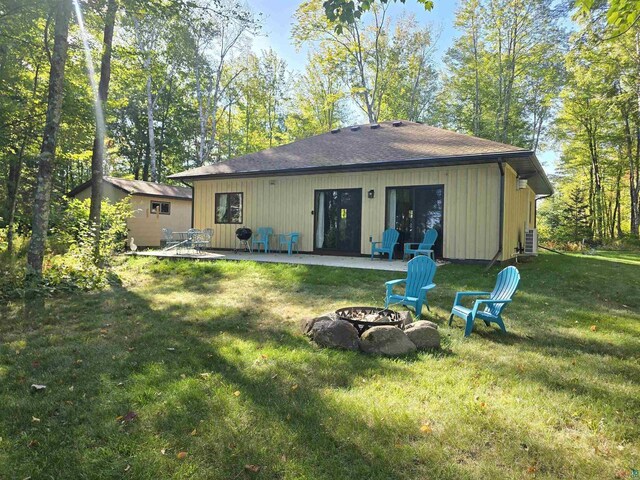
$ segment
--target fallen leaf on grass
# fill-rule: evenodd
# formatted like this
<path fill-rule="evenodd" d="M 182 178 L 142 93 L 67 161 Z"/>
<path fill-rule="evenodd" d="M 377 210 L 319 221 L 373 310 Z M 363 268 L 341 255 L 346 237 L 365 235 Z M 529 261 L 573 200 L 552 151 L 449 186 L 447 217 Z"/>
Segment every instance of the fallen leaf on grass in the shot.
<path fill-rule="evenodd" d="M 201 373 L 200 376 L 205 379 L 207 379 L 211 377 L 211 373 L 207 372 L 203 372 L 205 373 Z"/>
<path fill-rule="evenodd" d="M 130 411 L 125 415 L 116 417 L 116 421 L 121 421 L 124 423 L 126 422 L 130 422 L 137 418 L 137 413 L 133 412 L 134 411 Z"/>
<path fill-rule="evenodd" d="M 100 333 L 103 334 L 107 334 L 108 332 L 109 331 L 105 328 L 101 328 L 103 329 L 100 329 Z"/>
<path fill-rule="evenodd" d="M 33 423 L 37 423 L 41 422 L 41 419 L 34 416 L 32 416 L 32 421 Z"/>
<path fill-rule="evenodd" d="M 535 466 L 529 466 L 527 469 L 527 473 L 531 474 L 536 473 L 537 469 L 537 467 Z"/>
<path fill-rule="evenodd" d="M 596 332 L 597 330 L 597 326 L 595 325 L 591 325 L 590 329 L 592 332 Z"/>
<path fill-rule="evenodd" d="M 257 465 L 249 464 L 248 464 L 244 466 L 245 471 L 253 473 L 257 473 L 260 471 L 261 467 Z"/>
<path fill-rule="evenodd" d="M 182 451 L 177 454 L 177 458 L 181 460 L 186 458 L 188 454 L 184 451 Z"/>
<path fill-rule="evenodd" d="M 292 391 L 294 391 L 298 389 L 298 384 L 294 384 L 291 388 Z"/>
<path fill-rule="evenodd" d="M 193 429 L 193 430 L 190 435 L 192 436 L 196 436 L 197 434 L 197 429 Z"/>
<path fill-rule="evenodd" d="M 28 443 L 28 447 L 31 448 L 37 447 L 39 444 L 39 442 L 37 440 L 33 439 Z"/>
<path fill-rule="evenodd" d="M 131 468 L 131 466 L 129 465 L 127 465 L 124 470 L 124 472 L 128 472 Z"/>
<path fill-rule="evenodd" d="M 241 393 L 240 391 L 235 391 L 233 394 L 234 396 L 239 397 Z"/>
<path fill-rule="evenodd" d="M 44 391 L 47 388 L 46 385 L 36 384 L 32 384 L 30 388 L 32 393 Z"/>
<path fill-rule="evenodd" d="M 426 434 L 428 433 L 432 433 L 433 430 L 431 426 L 427 424 L 423 424 L 420 428 L 420 430 L 421 432 Z"/>
<path fill-rule="evenodd" d="M 162 455 L 165 455 L 166 453 L 166 448 L 162 448 L 160 451 Z"/>

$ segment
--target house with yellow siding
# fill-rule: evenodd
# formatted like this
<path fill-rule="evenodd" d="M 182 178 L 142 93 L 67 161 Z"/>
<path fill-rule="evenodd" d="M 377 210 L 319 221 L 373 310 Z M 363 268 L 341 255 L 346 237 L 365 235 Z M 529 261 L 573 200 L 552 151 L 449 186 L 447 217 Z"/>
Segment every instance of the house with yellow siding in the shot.
<path fill-rule="evenodd" d="M 507 260 L 536 246 L 526 245 L 535 237 L 536 217 L 536 199 L 553 194 L 552 187 L 534 152 L 521 148 L 412 122 L 396 121 L 353 126 L 334 130 L 288 144 L 175 174 L 169 178 L 180 180 L 193 189 L 193 227 L 198 228 L 214 227 L 213 247 L 217 249 L 234 249 L 236 229 L 244 225 L 254 230 L 260 227 L 270 227 L 277 233 L 300 232 L 300 251 L 319 254 L 369 255 L 371 240 L 378 241 L 386 228 L 394 228 L 401 232 L 395 258 L 401 258 L 404 242 L 420 242 L 426 229 L 435 228 L 440 233 L 435 248 L 437 258 L 471 261 Z"/>
<path fill-rule="evenodd" d="M 192 189 L 182 186 L 175 186 L 137 180 L 132 180 L 106 176 L 103 179 L 103 198 L 115 203 L 129 197 L 133 212 L 133 216 L 127 221 L 128 233 L 128 239 L 134 238 L 137 245 L 143 247 L 157 247 L 161 245 L 162 233 L 162 228 L 168 228 L 174 231 L 186 231 L 191 227 L 192 203 Z M 70 192 L 67 196 L 83 200 L 91 197 L 91 181 L 87 181 Z"/>

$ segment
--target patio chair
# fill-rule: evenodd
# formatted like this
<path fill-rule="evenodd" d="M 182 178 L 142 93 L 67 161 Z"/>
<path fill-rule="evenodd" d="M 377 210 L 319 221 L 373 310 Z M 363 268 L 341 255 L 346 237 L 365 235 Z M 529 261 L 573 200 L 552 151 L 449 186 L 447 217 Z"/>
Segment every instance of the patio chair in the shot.
<path fill-rule="evenodd" d="M 436 272 L 436 263 L 429 257 L 420 255 L 409 261 L 407 265 L 407 277 L 403 279 L 392 280 L 385 283 L 386 289 L 385 308 L 392 304 L 399 304 L 413 307 L 418 318 L 421 314 L 423 304 L 430 311 L 427 299 L 427 293 L 437 286 L 432 282 Z M 405 291 L 402 295 L 393 293 L 393 287 L 403 283 L 405 284 Z"/>
<path fill-rule="evenodd" d="M 174 239 L 173 232 L 173 230 L 169 228 L 162 228 L 162 240 L 164 243 L 164 249 L 167 249 L 173 247 L 179 243 L 178 241 Z"/>
<path fill-rule="evenodd" d="M 203 233 L 207 234 L 209 239 L 209 241 L 208 248 L 212 248 L 212 242 L 213 234 L 214 232 L 212 228 L 205 228 L 204 230 L 203 228 Z"/>
<path fill-rule="evenodd" d="M 399 234 L 397 230 L 391 228 L 384 231 L 381 242 L 371 242 L 371 260 L 374 260 L 374 253 L 380 253 L 382 259 L 382 254 L 387 253 L 388 255 L 388 260 L 391 261 L 393 257 L 393 252 L 398 242 Z"/>
<path fill-rule="evenodd" d="M 200 232 L 201 231 L 192 233 L 191 242 L 192 247 L 198 252 L 201 252 L 205 248 L 211 243 L 211 238 L 210 234 L 204 231 Z"/>
<path fill-rule="evenodd" d="M 293 232 L 289 234 L 279 234 L 279 252 L 282 253 L 282 246 L 286 246 L 288 255 L 292 255 L 293 248 L 294 244 L 295 246 L 296 253 L 299 253 L 299 241 L 300 233 L 296 232 Z"/>
<path fill-rule="evenodd" d="M 403 261 L 406 256 L 415 256 L 422 253 L 428 253 L 431 258 L 434 259 L 433 247 L 436 241 L 438 236 L 438 231 L 432 228 L 429 228 L 424 235 L 423 241 L 420 243 L 405 243 L 404 246 Z"/>
<path fill-rule="evenodd" d="M 253 251 L 256 251 L 256 244 L 258 253 L 260 252 L 260 246 L 262 245 L 265 253 L 269 253 L 269 244 L 271 235 L 273 235 L 273 229 L 269 227 L 259 227 L 257 230 L 257 234 L 252 238 L 251 242 Z"/>
<path fill-rule="evenodd" d="M 501 314 L 506 305 L 512 301 L 512 298 L 516 291 L 520 280 L 520 274 L 516 267 L 510 266 L 502 270 L 498 275 L 496 284 L 492 292 L 458 292 L 456 295 L 449 320 L 449 325 L 451 325 L 454 316 L 460 317 L 466 321 L 465 333 L 465 337 L 470 335 L 476 318 L 483 320 L 488 327 L 492 321 L 497 324 L 505 334 L 506 330 Z M 461 305 L 461 299 L 465 296 L 489 296 L 485 299 L 476 299 L 472 308 L 467 308 Z M 481 310 L 481 305 L 486 305 Z"/>

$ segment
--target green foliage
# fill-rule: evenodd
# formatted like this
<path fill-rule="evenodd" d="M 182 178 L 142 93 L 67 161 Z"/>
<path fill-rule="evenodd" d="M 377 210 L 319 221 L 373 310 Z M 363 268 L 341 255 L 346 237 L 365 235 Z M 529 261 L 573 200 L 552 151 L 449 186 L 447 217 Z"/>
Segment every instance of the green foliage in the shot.
<path fill-rule="evenodd" d="M 373 7 L 377 1 L 383 4 L 389 3 L 389 0 L 326 0 L 322 4 L 327 17 L 331 22 L 335 22 L 335 29 L 337 33 L 342 33 L 344 24 L 352 24 L 361 19 L 362 15 Z M 435 3 L 431 0 L 415 0 L 424 6 L 425 10 L 432 10 Z M 402 3 L 406 3 L 406 0 L 398 0 Z M 397 0 L 390 0 L 396 2 Z"/>
<path fill-rule="evenodd" d="M 102 205 L 102 227 L 100 241 L 100 258 L 96 261 L 93 250 L 93 236 L 89 221 L 89 199 L 82 201 L 74 199 L 70 203 L 55 227 L 50 238 L 49 250 L 45 259 L 42 278 L 38 280 L 27 275 L 24 254 L 25 247 L 20 242 L 15 254 L 11 256 L 2 251 L 6 229 L 0 229 L 0 301 L 37 296 L 51 296 L 58 293 L 79 290 L 88 291 L 107 287 L 111 275 L 109 265 L 113 254 L 124 250 L 127 233 L 126 221 L 132 214 L 129 200 L 125 199 L 115 204 L 105 201 Z"/>
<path fill-rule="evenodd" d="M 69 202 L 57 225 L 53 228 L 52 242 L 54 252 L 71 252 L 78 257 L 91 250 L 94 236 L 89 219 L 90 199 L 85 200 L 73 199 Z M 108 261 L 109 257 L 115 253 L 124 251 L 127 234 L 127 219 L 133 215 L 129 198 L 125 198 L 121 202 L 113 203 L 104 199 L 101 209 L 101 227 L 99 253 L 99 262 Z"/>

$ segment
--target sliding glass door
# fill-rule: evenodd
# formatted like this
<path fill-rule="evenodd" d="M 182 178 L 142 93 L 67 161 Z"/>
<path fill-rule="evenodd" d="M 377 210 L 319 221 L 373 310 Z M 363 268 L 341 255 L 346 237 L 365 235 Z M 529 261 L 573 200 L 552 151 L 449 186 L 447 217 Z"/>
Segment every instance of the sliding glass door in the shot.
<path fill-rule="evenodd" d="M 443 185 L 431 185 L 429 186 L 392 187 L 386 188 L 386 228 L 394 228 L 400 232 L 399 245 L 399 255 L 403 251 L 404 243 L 413 242 L 421 242 L 427 229 L 434 228 L 438 231 L 438 238 L 434 249 L 437 257 L 442 257 L 444 189 Z"/>
<path fill-rule="evenodd" d="M 314 250 L 320 253 L 340 253 L 359 254 L 361 250 L 361 223 L 362 189 L 340 189 L 338 190 L 316 190 L 314 208 L 315 223 L 314 232 Z"/>

